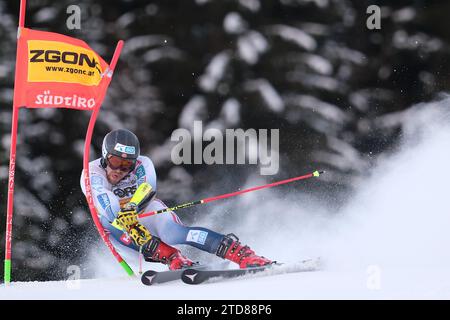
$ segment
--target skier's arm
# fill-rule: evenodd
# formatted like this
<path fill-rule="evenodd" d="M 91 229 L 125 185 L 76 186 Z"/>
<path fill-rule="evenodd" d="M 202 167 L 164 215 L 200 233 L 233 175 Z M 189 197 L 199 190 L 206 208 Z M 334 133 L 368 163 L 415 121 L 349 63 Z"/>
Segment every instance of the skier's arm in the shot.
<path fill-rule="evenodd" d="M 137 213 L 140 207 L 144 206 L 154 198 L 155 193 L 149 183 L 143 182 L 137 189 L 134 194 L 129 203 L 124 206 L 117 216 L 116 221 L 119 226 L 126 230 L 129 235 L 133 240 L 135 244 L 140 246 L 144 244 L 151 239 L 151 235 L 147 228 L 138 221 L 137 217 Z"/>
<path fill-rule="evenodd" d="M 118 200 L 116 196 L 107 188 L 108 184 L 105 177 L 104 177 L 94 172 L 90 172 L 91 187 L 92 195 L 94 200 L 94 204 L 100 217 L 104 217 L 109 223 L 113 222 L 120 210 L 120 205 Z M 81 181 L 81 187 L 84 194 L 85 194 L 84 173 L 83 173 Z"/>
<path fill-rule="evenodd" d="M 154 191 L 156 192 L 157 190 L 157 178 L 155 168 L 151 159 L 145 156 L 141 156 L 141 164 L 137 167 L 136 172 L 136 174 L 139 180 L 138 179 L 138 184 L 145 182 L 149 183 Z"/>

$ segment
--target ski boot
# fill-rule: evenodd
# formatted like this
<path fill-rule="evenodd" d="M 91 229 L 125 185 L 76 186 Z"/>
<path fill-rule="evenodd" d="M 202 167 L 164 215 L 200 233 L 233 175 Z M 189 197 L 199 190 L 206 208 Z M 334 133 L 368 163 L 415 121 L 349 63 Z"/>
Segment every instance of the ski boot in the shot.
<path fill-rule="evenodd" d="M 216 255 L 222 258 L 229 260 L 238 264 L 240 268 L 244 268 L 262 266 L 274 263 L 265 257 L 256 255 L 254 251 L 247 246 L 241 245 L 237 236 L 231 233 L 225 236 L 222 240 L 216 253 Z"/>
<path fill-rule="evenodd" d="M 166 244 L 159 237 L 152 236 L 148 242 L 143 245 L 142 249 L 142 253 L 145 260 L 149 262 L 159 262 L 168 265 L 170 270 L 176 270 L 189 267 L 193 265 L 193 261 L 183 256 L 179 250 Z"/>

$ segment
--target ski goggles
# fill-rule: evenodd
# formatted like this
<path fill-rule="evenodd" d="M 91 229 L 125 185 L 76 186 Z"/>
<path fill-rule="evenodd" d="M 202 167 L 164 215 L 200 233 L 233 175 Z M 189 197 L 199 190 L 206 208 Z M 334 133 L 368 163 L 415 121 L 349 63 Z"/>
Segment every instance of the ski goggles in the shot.
<path fill-rule="evenodd" d="M 106 159 L 107 165 L 113 170 L 118 170 L 126 172 L 132 171 L 134 169 L 136 162 L 136 160 L 132 159 L 124 159 L 114 155 L 108 155 Z"/>

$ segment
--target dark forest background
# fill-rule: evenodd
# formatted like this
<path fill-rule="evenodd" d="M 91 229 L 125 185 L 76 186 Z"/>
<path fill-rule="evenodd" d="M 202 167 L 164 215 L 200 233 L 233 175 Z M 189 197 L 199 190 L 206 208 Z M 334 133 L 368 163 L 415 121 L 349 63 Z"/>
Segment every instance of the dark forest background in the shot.
<path fill-rule="evenodd" d="M 317 195 L 338 205 L 345 203 L 347 193 L 367 172 L 379 155 L 394 150 L 402 134 L 402 113 L 416 103 L 433 100 L 450 87 L 450 34 L 450 1 L 300 0 L 192 0 L 136 1 L 118 0 L 74 1 L 28 0 L 26 27 L 56 32 L 83 39 L 108 62 L 118 40 L 125 39 L 125 46 L 95 128 L 92 145 L 91 159 L 99 158 L 102 138 L 109 130 L 124 127 L 136 132 L 141 141 L 142 153 L 150 156 L 156 165 L 159 183 L 157 195 L 171 205 L 236 190 L 260 172 L 257 165 L 174 165 L 171 161 L 171 133 L 178 128 L 189 128 L 194 120 L 202 120 L 205 127 L 222 129 L 229 128 L 280 129 L 280 170 L 277 175 L 263 177 L 267 182 L 299 175 L 320 168 L 328 171 L 318 182 L 310 184 L 292 184 L 288 188 Z M 13 245 L 13 280 L 55 280 L 65 278 L 67 265 L 83 265 L 89 248 L 100 241 L 79 186 L 83 147 L 89 113 L 70 110 L 22 110 L 20 114 L 17 155 Z M 0 0 L 0 215 L 1 235 L 0 256 L 4 255 L 4 235 L 17 25 L 19 1 Z M 382 8 L 381 30 L 370 30 L 366 27 L 367 7 L 374 4 Z M 68 6 L 74 4 L 81 8 L 81 30 L 69 30 L 66 25 Z M 206 210 L 180 212 L 180 216 L 189 223 L 196 215 L 207 214 Z"/>

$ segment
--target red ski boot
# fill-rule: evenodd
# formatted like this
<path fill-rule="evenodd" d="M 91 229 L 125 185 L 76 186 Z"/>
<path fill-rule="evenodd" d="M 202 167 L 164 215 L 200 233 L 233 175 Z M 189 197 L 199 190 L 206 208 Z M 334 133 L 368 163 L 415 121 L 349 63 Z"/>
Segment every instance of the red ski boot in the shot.
<path fill-rule="evenodd" d="M 238 238 L 233 234 L 228 234 L 223 238 L 221 243 L 217 251 L 216 255 L 223 258 L 234 262 L 238 264 L 242 268 L 261 266 L 267 265 L 273 263 L 272 261 L 262 256 L 255 255 L 257 254 L 247 246 L 241 245 Z"/>
<path fill-rule="evenodd" d="M 150 240 L 142 246 L 142 253 L 146 261 L 153 262 L 160 262 L 168 265 L 170 270 L 176 270 L 192 266 L 194 262 L 183 256 L 179 250 L 166 244 L 167 243 L 162 242 L 160 238 L 152 236 Z"/>

